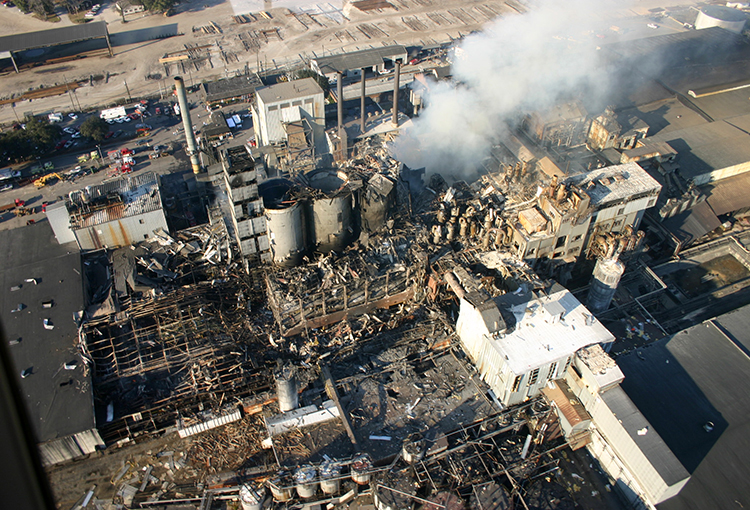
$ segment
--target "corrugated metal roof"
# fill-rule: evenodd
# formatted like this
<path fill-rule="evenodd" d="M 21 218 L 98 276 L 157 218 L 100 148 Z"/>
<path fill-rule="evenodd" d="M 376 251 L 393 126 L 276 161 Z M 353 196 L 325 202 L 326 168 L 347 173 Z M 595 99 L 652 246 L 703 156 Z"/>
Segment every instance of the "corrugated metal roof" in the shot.
<path fill-rule="evenodd" d="M 296 80 L 289 82 L 285 82 L 257 89 L 256 93 L 263 102 L 267 104 L 282 101 L 287 101 L 317 94 L 323 94 L 323 91 L 318 84 L 313 78 L 303 78 L 305 79 Z"/>
<path fill-rule="evenodd" d="M 551 381 L 541 391 L 544 396 L 555 405 L 571 426 L 590 420 L 591 417 L 579 400 L 575 398 L 574 394 L 570 390 L 567 383 L 563 380 Z"/>
<path fill-rule="evenodd" d="M 405 47 L 400 45 L 393 45 L 378 48 L 374 48 L 313 59 L 322 73 L 326 74 L 367 68 L 383 64 L 385 59 L 391 60 L 400 58 L 406 59 L 407 55 L 407 51 Z"/>
<path fill-rule="evenodd" d="M 750 173 L 745 173 L 718 181 L 699 188 L 708 196 L 707 201 L 714 213 L 718 216 L 750 207 L 750 178 Z"/>
<path fill-rule="evenodd" d="M 0 37 L 0 51 L 17 51 L 48 46 L 70 43 L 89 39 L 106 37 L 107 33 L 107 27 L 106 22 L 101 21 L 40 31 L 9 35 Z"/>
<path fill-rule="evenodd" d="M 71 213 L 71 228 L 75 230 L 101 224 L 111 221 L 154 211 L 162 208 L 160 193 L 156 174 L 150 172 L 128 177 L 88 188 L 89 203 L 85 205 L 77 201 L 73 208 L 69 205 L 68 209 Z M 119 196 L 121 200 L 96 209 L 97 201 L 102 201 L 115 196 Z"/>
<path fill-rule="evenodd" d="M 709 205 L 705 201 L 699 203 L 689 210 L 667 219 L 662 224 L 666 228 L 686 246 L 701 237 L 719 227 L 721 223 Z"/>
<path fill-rule="evenodd" d="M 219 80 L 201 85 L 205 101 L 216 101 L 253 94 L 257 88 L 263 87 L 263 83 L 255 75 L 243 76 L 245 75 L 226 79 Z"/>

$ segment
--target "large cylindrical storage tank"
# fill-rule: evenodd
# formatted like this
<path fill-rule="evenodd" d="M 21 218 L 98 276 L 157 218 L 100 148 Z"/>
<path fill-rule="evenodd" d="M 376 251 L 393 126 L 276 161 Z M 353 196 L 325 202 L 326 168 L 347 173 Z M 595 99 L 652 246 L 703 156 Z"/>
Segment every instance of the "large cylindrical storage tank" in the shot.
<path fill-rule="evenodd" d="M 245 483 L 240 487 L 239 496 L 242 510 L 261 510 L 266 496 L 266 488 L 253 482 Z"/>
<path fill-rule="evenodd" d="M 280 502 L 285 502 L 291 500 L 294 495 L 294 488 L 291 479 L 284 473 L 280 473 L 276 476 L 267 482 L 271 489 L 271 492 L 275 501 Z"/>
<path fill-rule="evenodd" d="M 321 489 L 324 493 L 329 495 L 338 493 L 340 489 L 340 479 L 342 468 L 341 462 L 335 461 L 326 461 L 321 464 L 319 468 L 320 484 Z"/>
<path fill-rule="evenodd" d="M 278 404 L 281 412 L 287 412 L 297 408 L 299 404 L 299 398 L 297 388 L 297 382 L 295 370 L 292 365 L 285 365 L 274 370 L 274 375 L 277 391 Z"/>
<path fill-rule="evenodd" d="M 614 296 L 621 277 L 625 269 L 623 264 L 618 260 L 614 258 L 598 259 L 594 269 L 587 299 L 587 307 L 591 312 L 596 313 L 605 311 L 609 306 Z"/>
<path fill-rule="evenodd" d="M 737 33 L 741 33 L 747 20 L 747 15 L 741 11 L 728 7 L 717 5 L 709 5 L 701 8 L 697 16 L 695 24 L 696 29 L 703 29 L 713 27 L 719 27 Z"/>
<path fill-rule="evenodd" d="M 315 467 L 310 465 L 305 465 L 298 468 L 295 474 L 296 486 L 297 492 L 300 497 L 307 499 L 314 497 L 317 490 L 317 483 L 316 479 L 317 473 Z"/>
<path fill-rule="evenodd" d="M 352 194 L 348 186 L 348 177 L 345 173 L 332 169 L 318 169 L 305 174 L 305 179 L 310 187 L 318 191 L 317 196 L 311 200 L 311 218 L 309 222 L 311 233 L 311 241 L 317 251 L 324 253 L 343 250 L 353 239 L 355 225 L 352 208 Z"/>
<path fill-rule="evenodd" d="M 274 262 L 282 266 L 289 267 L 300 264 L 308 248 L 307 224 L 305 207 L 303 203 L 291 196 L 290 192 L 293 186 L 291 182 L 285 179 L 278 178 L 263 182 L 259 187 L 259 193 L 263 200 L 269 241 L 273 255 Z"/>

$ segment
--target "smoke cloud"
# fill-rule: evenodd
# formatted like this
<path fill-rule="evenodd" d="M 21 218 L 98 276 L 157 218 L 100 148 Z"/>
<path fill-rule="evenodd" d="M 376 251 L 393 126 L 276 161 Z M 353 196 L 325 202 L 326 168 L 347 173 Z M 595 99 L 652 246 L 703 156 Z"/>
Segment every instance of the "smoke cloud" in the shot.
<path fill-rule="evenodd" d="M 454 80 L 458 85 L 442 82 L 432 86 L 426 99 L 426 105 L 411 127 L 403 132 L 391 145 L 391 155 L 413 168 L 426 167 L 428 173 L 438 172 L 447 175 L 465 175 L 472 172 L 489 153 L 492 147 L 523 114 L 549 107 L 561 100 L 581 98 L 587 106 L 593 103 L 604 104 L 612 86 L 594 33 L 609 28 L 602 19 L 602 13 L 614 8 L 625 9 L 624 5 L 613 1 L 577 0 L 562 2 L 558 0 L 538 0 L 529 5 L 529 11 L 522 15 L 512 15 L 496 20 L 482 32 L 469 35 L 454 52 L 452 71 Z"/>

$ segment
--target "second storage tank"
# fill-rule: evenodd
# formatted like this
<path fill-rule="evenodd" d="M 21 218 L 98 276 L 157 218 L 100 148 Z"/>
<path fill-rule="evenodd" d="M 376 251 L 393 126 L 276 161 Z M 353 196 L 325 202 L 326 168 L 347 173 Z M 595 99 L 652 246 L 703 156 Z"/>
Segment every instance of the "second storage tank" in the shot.
<path fill-rule="evenodd" d="M 348 176 L 343 172 L 332 169 L 316 169 L 303 176 L 307 184 L 317 192 L 311 202 L 310 208 L 312 217 L 309 223 L 311 228 L 311 241 L 317 251 L 324 253 L 343 250 L 353 239 L 355 226 L 353 211 L 352 193 L 348 187 Z"/>

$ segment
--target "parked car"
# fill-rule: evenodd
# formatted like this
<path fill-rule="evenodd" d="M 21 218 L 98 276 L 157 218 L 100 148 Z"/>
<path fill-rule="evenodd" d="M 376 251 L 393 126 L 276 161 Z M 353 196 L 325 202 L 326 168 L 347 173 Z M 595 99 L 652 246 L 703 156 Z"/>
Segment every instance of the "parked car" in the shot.
<path fill-rule="evenodd" d="M 68 117 L 73 120 L 77 120 L 78 119 L 78 115 L 72 112 L 68 114 Z"/>
<path fill-rule="evenodd" d="M 81 138 L 81 136 L 80 132 L 76 132 L 71 135 L 71 138 L 76 139 Z"/>
<path fill-rule="evenodd" d="M 69 140 L 64 143 L 64 148 L 66 148 L 66 149 L 72 146 L 73 145 L 73 141 Z"/>
<path fill-rule="evenodd" d="M 107 133 L 104 138 L 107 139 L 111 138 L 114 134 L 115 133 L 111 131 Z"/>
<path fill-rule="evenodd" d="M 63 128 L 63 130 L 65 133 L 72 134 L 76 133 L 76 129 L 72 127 L 67 127 Z"/>
<path fill-rule="evenodd" d="M 115 131 L 112 137 L 112 138 L 116 138 L 123 134 L 123 132 L 122 130 L 119 130 Z"/>

